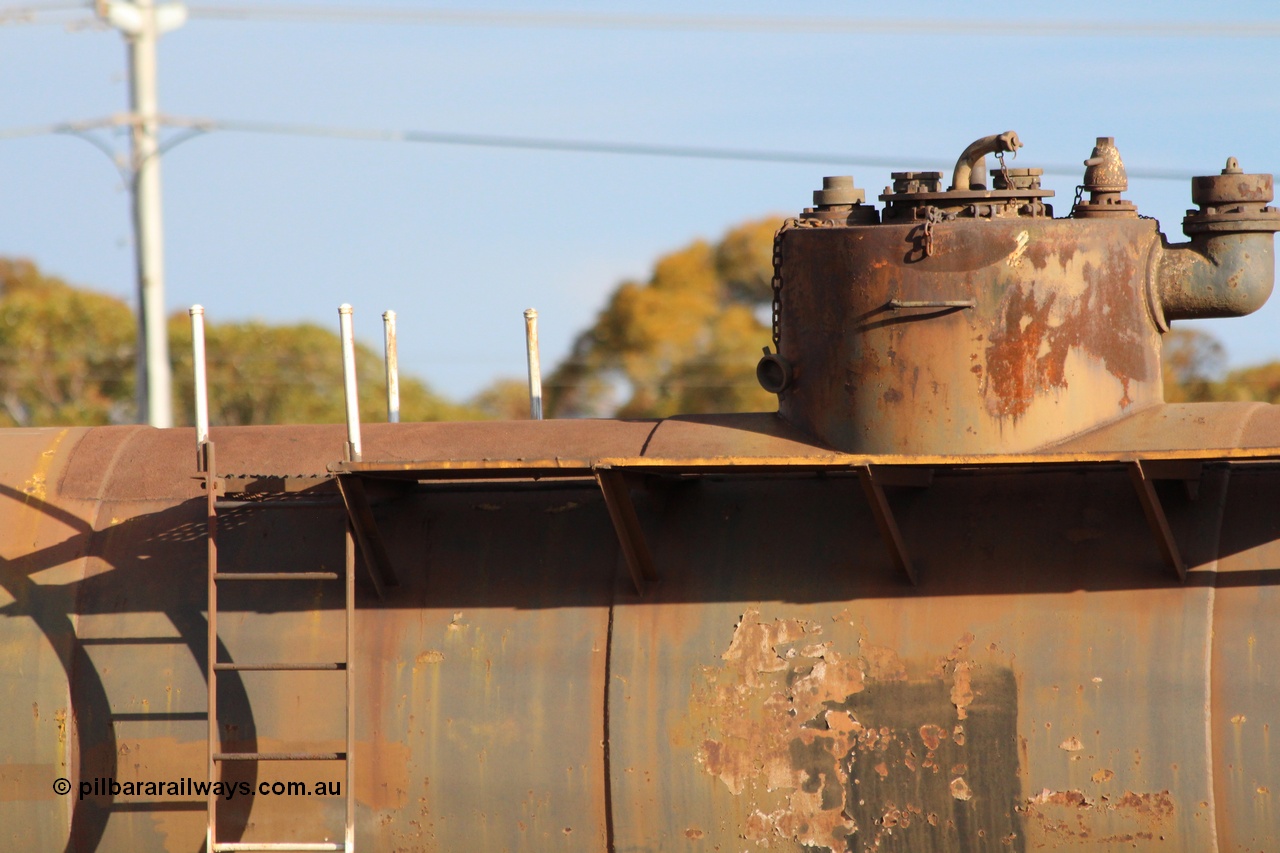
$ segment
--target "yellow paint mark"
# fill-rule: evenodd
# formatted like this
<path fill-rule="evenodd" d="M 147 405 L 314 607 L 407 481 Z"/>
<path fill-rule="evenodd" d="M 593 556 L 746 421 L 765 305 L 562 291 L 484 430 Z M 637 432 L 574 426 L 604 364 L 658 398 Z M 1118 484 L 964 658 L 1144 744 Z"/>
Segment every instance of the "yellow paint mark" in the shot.
<path fill-rule="evenodd" d="M 1016 247 L 1007 258 L 1007 264 L 1011 267 L 1020 267 L 1029 242 L 1029 232 L 1024 230 L 1019 233 L 1016 238 Z"/>
<path fill-rule="evenodd" d="M 51 443 L 40 455 L 35 469 L 24 485 L 24 493 L 29 497 L 26 501 L 29 505 L 33 499 L 43 502 L 47 496 L 47 480 L 48 472 L 53 463 L 58 447 L 70 429 L 64 427 L 56 436 Z"/>

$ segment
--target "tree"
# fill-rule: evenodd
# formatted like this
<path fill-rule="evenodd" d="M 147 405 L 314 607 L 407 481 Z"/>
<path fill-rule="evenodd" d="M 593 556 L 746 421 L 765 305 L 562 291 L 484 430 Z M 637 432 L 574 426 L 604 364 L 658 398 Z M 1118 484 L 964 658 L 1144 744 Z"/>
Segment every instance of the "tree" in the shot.
<path fill-rule="evenodd" d="M 1165 335 L 1162 355 L 1166 402 L 1237 401 L 1280 403 L 1280 360 L 1226 371 L 1227 356 L 1223 345 L 1210 334 L 1196 330 L 1176 329 Z"/>
<path fill-rule="evenodd" d="M 1223 399 L 1256 401 L 1274 404 L 1280 403 L 1280 360 L 1238 369 L 1230 371 L 1223 382 Z"/>
<path fill-rule="evenodd" d="M 210 422 L 216 425 L 234 425 L 284 423 L 340 423 L 346 420 L 340 337 L 336 332 L 310 323 L 275 326 L 256 321 L 215 324 L 206 322 L 206 365 Z M 169 327 L 170 347 L 174 363 L 176 418 L 186 424 L 194 423 L 193 378 L 190 319 L 185 313 L 172 316 Z M 431 391 L 421 380 L 402 375 L 400 379 L 401 420 L 422 421 L 474 419 L 482 416 L 477 410 L 450 403 Z M 385 372 L 382 357 L 361 343 L 355 345 L 361 420 L 382 421 L 387 417 Z"/>
<path fill-rule="evenodd" d="M 477 409 L 486 417 L 502 420 L 530 419 L 530 402 L 527 379 L 500 378 L 493 381 L 469 401 L 469 405 Z"/>
<path fill-rule="evenodd" d="M 128 305 L 120 299 L 86 290 L 40 272 L 32 262 L 0 258 L 0 426 L 95 425 L 132 422 L 135 412 L 136 320 Z M 258 321 L 206 325 L 211 422 L 217 425 L 341 422 L 345 419 L 340 340 L 336 332 L 308 324 L 273 326 Z M 454 405 L 431 391 L 421 380 L 401 375 L 401 419 L 408 421 L 484 418 L 477 408 Z M 168 321 L 178 420 L 193 422 L 191 334 L 189 316 L 181 311 Z M 381 355 L 357 343 L 361 419 L 385 420 L 385 376 Z"/>
<path fill-rule="evenodd" d="M 769 342 L 769 331 L 757 316 L 771 301 L 772 237 L 781 223 L 776 217 L 745 223 L 728 232 L 715 246 L 700 240 L 659 259 L 648 282 L 625 281 L 615 290 L 594 324 L 576 338 L 570 356 L 552 373 L 546 389 L 549 412 L 559 416 L 616 414 L 623 417 L 646 417 L 685 413 L 772 410 L 777 400 L 757 385 L 754 371 L 763 346 Z M 620 396 L 626 397 L 620 406 L 614 401 Z"/>
<path fill-rule="evenodd" d="M 0 424 L 11 426 L 67 425 L 72 424 L 94 425 L 125 422 L 132 417 L 134 402 L 135 327 L 132 311 L 122 300 L 74 287 L 60 279 L 42 274 L 31 261 L 0 258 Z"/>
<path fill-rule="evenodd" d="M 1210 334 L 1195 329 L 1177 328 L 1165 334 L 1162 343 L 1162 368 L 1166 402 L 1198 402 L 1219 399 L 1222 389 L 1217 385 L 1226 367 L 1226 353 L 1221 343 Z"/>

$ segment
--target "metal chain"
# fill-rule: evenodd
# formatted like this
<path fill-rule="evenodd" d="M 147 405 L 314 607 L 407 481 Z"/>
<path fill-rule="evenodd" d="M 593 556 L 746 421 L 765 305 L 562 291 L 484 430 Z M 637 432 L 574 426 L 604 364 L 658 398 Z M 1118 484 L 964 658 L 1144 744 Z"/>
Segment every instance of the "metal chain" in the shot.
<path fill-rule="evenodd" d="M 833 223 L 827 220 L 788 218 L 774 235 L 772 261 L 773 265 L 771 321 L 772 340 L 775 354 L 780 352 L 781 332 L 781 294 L 783 286 L 782 261 L 782 239 L 785 232 L 797 228 L 831 227 Z"/>
<path fill-rule="evenodd" d="M 923 213 L 922 235 L 924 244 L 922 248 L 924 257 L 931 257 L 934 249 L 934 225 L 957 218 L 955 213 L 948 213 L 937 207 L 930 205 L 924 208 Z"/>
<path fill-rule="evenodd" d="M 1077 185 L 1074 197 L 1073 205 L 1066 218 L 1073 218 L 1076 206 L 1081 204 L 1083 193 L 1085 188 L 1084 185 Z"/>
<path fill-rule="evenodd" d="M 1005 182 L 1006 189 L 1010 190 L 1014 189 L 1013 183 L 1011 179 L 1006 165 L 1003 151 L 997 151 L 995 155 L 1000 167 L 1000 171 Z M 1014 156 L 1016 157 L 1016 151 Z"/>
<path fill-rule="evenodd" d="M 775 353 L 780 351 L 781 326 L 780 328 L 781 291 L 783 282 L 782 275 L 781 240 L 784 232 L 795 225 L 796 219 L 787 219 L 775 234 L 773 242 L 772 261 L 773 266 L 771 322 L 772 340 Z"/>

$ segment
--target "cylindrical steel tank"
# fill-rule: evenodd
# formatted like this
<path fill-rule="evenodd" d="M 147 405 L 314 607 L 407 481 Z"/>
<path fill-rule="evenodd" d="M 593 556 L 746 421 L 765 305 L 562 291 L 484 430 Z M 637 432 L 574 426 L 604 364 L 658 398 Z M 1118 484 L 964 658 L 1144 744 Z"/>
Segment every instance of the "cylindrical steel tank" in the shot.
<path fill-rule="evenodd" d="M 766 365 L 784 362 L 788 375 L 780 390 L 780 416 L 833 446 L 850 452 L 903 453 L 1021 451 L 1048 445 L 1163 402 L 1159 339 L 1171 320 L 1241 315 L 1258 309 L 1270 294 L 1274 278 L 1273 232 L 1280 227 L 1280 214 L 1266 206 L 1273 196 L 1271 175 L 1245 175 L 1232 157 L 1221 175 L 1194 178 L 1193 199 L 1202 207 L 1183 221 L 1190 243 L 1169 245 L 1153 219 L 1139 217 L 1135 206 L 1119 197 L 1128 182 L 1113 140 L 1100 137 L 1082 185 L 1092 198 L 1075 206 L 1072 218 L 1054 219 L 1033 168 L 996 176 L 996 189 L 970 183 L 973 157 L 1020 146 L 1013 132 L 975 142 L 958 163 L 955 180 L 965 185 L 941 191 L 939 173 L 896 173 L 894 187 L 886 188 L 883 223 L 869 205 L 829 203 L 830 190 L 815 192 L 816 205 L 779 232 L 775 256 L 775 355 L 766 356 Z"/>
<path fill-rule="evenodd" d="M 198 476 L 193 430 L 120 427 L 0 431 L 0 846 L 7 850 L 200 851 L 206 843 L 207 720 L 207 483 L 271 503 L 302 494 L 316 499 L 288 510 L 246 503 L 218 516 L 218 558 L 223 571 L 332 572 L 344 566 L 348 518 L 332 479 L 358 480 L 373 504 L 370 524 L 399 583 L 380 596 L 363 566 L 355 592 L 355 850 L 614 851 L 1257 851 L 1277 848 L 1280 762 L 1269 736 L 1280 717 L 1280 408 L 1259 404 L 1148 404 L 1035 451 L 849 453 L 786 417 L 787 396 L 815 375 L 809 330 L 783 328 L 784 413 L 617 421 L 364 425 L 362 462 L 343 462 L 343 427 L 214 427 L 215 478 Z M 341 749 L 346 699 L 341 672 L 218 672 L 218 751 L 326 753 Z M 342 770 L 335 761 L 223 763 L 220 778 L 247 787 L 219 804 L 217 838 L 225 849 L 343 841 Z M 342 590 L 311 580 L 229 586 L 218 604 L 217 658 L 234 663 L 343 660 Z M 785 263 L 844 269 L 878 282 L 847 258 L 864 247 L 850 221 L 786 236 Z M 941 395 L 961 408 L 984 400 L 980 376 L 937 371 Z M 1029 224 L 983 223 L 1000 243 L 1023 229 L 1061 245 L 1064 225 L 1043 217 Z M 953 290 L 983 303 L 977 261 Z M 1054 283 L 1073 262 L 1060 247 L 1041 258 Z M 273 783 L 324 784 L 325 795 L 272 794 Z M 1121 216 L 1112 224 L 1141 243 L 1154 224 Z M 1135 308 L 1111 309 L 1141 327 Z"/>
<path fill-rule="evenodd" d="M 616 850 L 788 849 L 993 850 L 1061 849 L 1262 850 L 1276 838 L 1280 764 L 1270 747 L 1270 727 L 1280 723 L 1280 630 L 1276 626 L 1280 472 L 1273 462 L 1207 465 L 1193 502 L 1172 482 L 1164 504 L 1191 571 L 1184 586 L 1163 565 L 1123 469 L 1111 468 L 952 469 L 893 501 L 921 577 L 914 587 L 891 565 L 854 477 L 750 475 L 655 480 L 635 497 L 661 579 L 642 597 L 629 584 L 600 494 L 590 482 L 426 485 L 380 503 L 377 512 L 402 585 L 380 602 L 362 585 L 357 622 L 357 849 Z M 7 849 L 199 850 L 203 842 L 203 800 L 191 794 L 77 797 L 85 782 L 204 779 L 203 505 L 186 431 L 106 428 L 4 432 L 0 636 L 5 651 L 2 828 Z M 223 748 L 331 750 L 340 738 L 342 689 L 332 673 L 250 674 L 222 683 Z M 369 430 L 367 451 L 398 459 L 502 444 L 518 453 L 585 445 L 618 457 L 671 459 L 692 444 L 681 422 L 577 425 L 551 421 L 518 430 L 448 425 Z M 224 602 L 220 634 L 227 660 L 320 659 L 340 655 L 341 609 L 317 582 Z M 250 509 L 225 518 L 220 540 L 227 565 L 330 570 L 341 560 L 342 512 L 297 509 L 282 516 Z M 281 475 L 320 472 L 342 445 L 340 429 L 214 429 L 226 469 Z M 249 841 L 341 837 L 341 814 L 332 800 L 255 796 L 224 804 L 220 837 Z M 1263 448 L 1280 444 L 1280 418 L 1271 406 L 1224 405 L 1166 413 L 1154 437 L 1186 438 L 1197 416 L 1217 425 L 1200 438 L 1223 446 Z M 796 447 L 750 422 L 696 423 L 738 447 L 740 460 Z M 233 770 L 239 782 L 339 780 L 326 765 L 264 765 Z M 67 798 L 49 789 L 60 776 L 75 786 Z"/>

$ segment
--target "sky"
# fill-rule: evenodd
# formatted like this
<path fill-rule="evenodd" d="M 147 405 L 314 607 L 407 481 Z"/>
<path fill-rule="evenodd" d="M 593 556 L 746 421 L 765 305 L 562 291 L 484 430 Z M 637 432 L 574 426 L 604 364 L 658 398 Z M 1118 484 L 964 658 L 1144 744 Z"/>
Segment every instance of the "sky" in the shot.
<path fill-rule="evenodd" d="M 1216 174 L 1231 155 L 1249 172 L 1280 172 L 1280 68 L 1274 58 L 1280 31 L 1280 8 L 1271 2 L 898 3 L 810 2 L 574 2 L 258 2 L 247 19 L 232 14 L 249 4 L 189 2 L 190 19 L 159 42 L 159 100 L 163 114 L 232 122 L 831 154 L 830 162 L 778 163 L 389 142 L 217 130 L 174 143 L 162 158 L 167 302 L 170 313 L 201 302 L 210 320 L 312 321 L 337 329 L 339 303 L 355 305 L 357 336 L 380 350 L 382 311 L 398 311 L 401 368 L 454 399 L 468 398 L 499 376 L 524 376 L 523 309 L 538 308 L 544 371 L 556 365 L 622 279 L 646 279 L 656 258 L 699 238 L 715 240 L 734 224 L 767 214 L 798 214 L 826 174 L 852 174 L 871 200 L 889 181 L 889 171 L 949 168 L 971 140 L 1013 128 L 1025 144 L 1013 166 L 1068 167 L 1045 177 L 1060 210 L 1067 206 L 1097 136 L 1112 136 L 1132 174 L 1127 197 L 1179 242 L 1191 175 Z M 129 199 L 119 171 L 100 149 L 66 133 L 0 139 L 0 255 L 30 258 L 49 274 L 135 301 Z M 0 2 L 0 133 L 123 113 L 129 103 L 123 38 L 77 4 Z M 1233 366 L 1280 358 L 1279 298 L 1249 319 L 1195 323 L 1224 341 Z M 392 12 L 505 12 L 491 21 L 393 20 Z M 125 153 L 127 137 L 103 130 L 97 140 Z M 575 13 L 615 17 L 610 26 L 582 26 Z M 625 16 L 664 16 L 665 28 L 624 21 Z M 270 10 L 309 12 L 295 20 L 270 20 Z M 778 27 L 743 25 L 746 19 L 778 19 Z"/>

